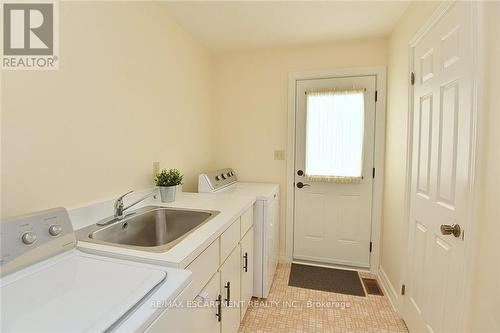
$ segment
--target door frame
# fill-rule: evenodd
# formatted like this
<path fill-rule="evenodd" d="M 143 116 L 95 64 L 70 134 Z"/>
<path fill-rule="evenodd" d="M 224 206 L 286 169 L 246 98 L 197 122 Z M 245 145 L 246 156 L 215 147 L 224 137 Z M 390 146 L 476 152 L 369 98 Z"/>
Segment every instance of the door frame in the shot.
<path fill-rule="evenodd" d="M 469 173 L 470 180 L 469 189 L 469 194 L 472 199 L 469 212 L 469 223 L 464 233 L 468 239 L 465 245 L 465 258 L 464 297 L 461 310 L 459 328 L 465 330 L 469 311 L 472 306 L 474 274 L 473 268 L 475 264 L 474 255 L 477 241 L 475 221 L 479 215 L 479 205 L 477 201 L 479 190 L 477 185 L 480 180 L 480 158 L 478 158 L 480 137 L 484 125 L 480 120 L 479 110 L 481 106 L 483 69 L 482 62 L 483 57 L 480 42 L 480 36 L 479 19 L 482 14 L 482 5 L 477 2 L 471 2 L 472 10 L 471 16 L 472 24 L 471 34 L 472 38 L 472 47 L 473 67 L 476 69 L 472 77 L 472 112 L 471 121 L 472 125 L 471 146 L 471 169 Z M 411 75 L 414 71 L 415 48 L 418 43 L 448 12 L 457 1 L 453 0 L 440 5 L 416 33 L 408 45 L 408 98 L 407 121 L 406 156 L 404 212 L 404 225 L 402 237 L 406 240 L 401 250 L 404 254 L 401 258 L 400 286 L 396 286 L 398 292 L 410 277 L 408 265 L 409 253 L 411 189 L 413 142 L 414 90 L 411 84 Z M 397 293 L 391 301 L 399 314 L 403 315 L 403 309 L 406 296 Z"/>
<path fill-rule="evenodd" d="M 371 233 L 372 251 L 370 254 L 370 271 L 375 274 L 378 273 L 380 257 L 380 240 L 382 216 L 384 173 L 385 145 L 386 92 L 386 66 L 380 66 L 378 67 L 366 67 L 323 70 L 312 71 L 290 72 L 288 76 L 288 114 L 287 147 L 286 198 L 286 224 L 285 237 L 286 244 L 285 255 L 280 258 L 283 262 L 291 262 L 293 258 L 294 207 L 295 143 L 296 86 L 297 80 L 318 79 L 364 76 L 376 76 L 376 81 L 377 101 L 375 107 L 375 135 L 374 166 L 376 170 L 373 187 L 372 218 Z"/>

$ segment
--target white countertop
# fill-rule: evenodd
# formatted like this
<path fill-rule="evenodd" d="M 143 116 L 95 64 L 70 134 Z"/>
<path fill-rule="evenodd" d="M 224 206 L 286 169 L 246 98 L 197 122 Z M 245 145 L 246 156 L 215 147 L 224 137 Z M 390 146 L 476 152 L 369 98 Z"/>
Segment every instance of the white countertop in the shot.
<path fill-rule="evenodd" d="M 79 241 L 77 245 L 82 251 L 94 252 L 115 257 L 126 258 L 134 257 L 143 261 L 173 267 L 184 268 L 190 263 L 234 222 L 240 216 L 253 205 L 256 200 L 255 196 L 237 195 L 228 193 L 212 194 L 178 192 L 175 203 L 162 203 L 158 200 L 148 200 L 135 208 L 151 205 L 167 207 L 195 209 L 216 210 L 220 213 L 192 233 L 172 248 L 162 253 L 149 252 Z M 100 219 L 112 215 L 113 199 L 105 202 L 69 210 L 70 217 L 75 230 L 94 224 Z M 131 196 L 130 201 L 137 199 Z M 136 197 L 141 196 L 137 193 Z"/>

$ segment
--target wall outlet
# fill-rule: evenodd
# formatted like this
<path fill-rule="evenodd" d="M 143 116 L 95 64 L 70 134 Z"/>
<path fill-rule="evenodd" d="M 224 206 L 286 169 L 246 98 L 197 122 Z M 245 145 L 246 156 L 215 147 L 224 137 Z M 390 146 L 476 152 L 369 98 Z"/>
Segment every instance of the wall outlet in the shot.
<path fill-rule="evenodd" d="M 285 158 L 285 151 L 283 150 L 275 150 L 274 153 L 274 160 L 284 160 Z"/>
<path fill-rule="evenodd" d="M 156 162 L 158 161 L 154 162 L 153 163 L 153 177 L 156 177 L 160 171 L 160 162 Z"/>

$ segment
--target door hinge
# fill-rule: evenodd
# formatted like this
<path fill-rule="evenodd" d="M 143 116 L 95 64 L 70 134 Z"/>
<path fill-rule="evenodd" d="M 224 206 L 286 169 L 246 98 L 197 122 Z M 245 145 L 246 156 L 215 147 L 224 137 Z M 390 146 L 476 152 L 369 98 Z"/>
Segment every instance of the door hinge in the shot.
<path fill-rule="evenodd" d="M 406 287 L 404 283 L 401 288 L 401 295 L 405 295 L 405 291 Z"/>
<path fill-rule="evenodd" d="M 378 91 L 375 91 L 375 102 L 379 101 L 378 100 Z"/>
<path fill-rule="evenodd" d="M 369 247 L 369 251 L 371 254 L 372 250 L 372 242 L 370 242 Z"/>
<path fill-rule="evenodd" d="M 414 85 L 415 83 L 415 73 L 413 72 L 411 72 L 410 77 L 411 85 Z"/>
<path fill-rule="evenodd" d="M 372 178 L 375 178 L 375 168 L 373 168 L 372 171 Z"/>

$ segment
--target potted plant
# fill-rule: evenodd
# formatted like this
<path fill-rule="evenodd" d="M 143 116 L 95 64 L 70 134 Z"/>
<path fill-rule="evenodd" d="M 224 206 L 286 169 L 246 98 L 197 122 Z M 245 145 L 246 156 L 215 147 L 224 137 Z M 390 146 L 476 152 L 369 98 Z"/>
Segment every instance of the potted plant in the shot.
<path fill-rule="evenodd" d="M 161 200 L 163 202 L 171 202 L 175 201 L 175 197 L 176 191 L 177 186 L 182 184 L 183 176 L 178 169 L 162 169 L 159 174 L 155 177 L 155 181 L 160 190 Z"/>

